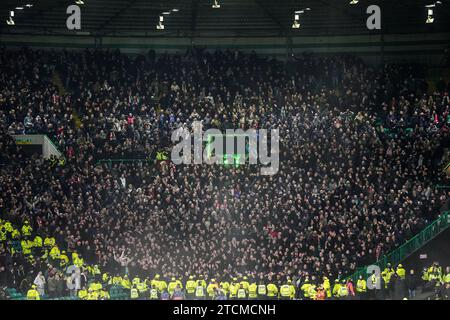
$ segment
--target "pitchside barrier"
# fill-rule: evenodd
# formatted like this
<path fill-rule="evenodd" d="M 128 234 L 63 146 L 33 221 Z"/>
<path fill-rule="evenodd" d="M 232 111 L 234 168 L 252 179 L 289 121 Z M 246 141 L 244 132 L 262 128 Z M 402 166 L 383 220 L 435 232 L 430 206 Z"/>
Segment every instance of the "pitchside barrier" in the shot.
<path fill-rule="evenodd" d="M 379 266 L 380 270 L 384 270 L 389 262 L 393 266 L 398 264 L 412 254 L 449 227 L 450 225 L 450 212 L 448 211 L 441 214 L 439 217 L 423 230 L 395 250 L 384 256 L 371 265 Z M 359 269 L 352 275 L 350 277 L 355 283 L 361 274 L 366 279 L 368 275 L 367 270 L 369 266 L 364 267 Z"/>

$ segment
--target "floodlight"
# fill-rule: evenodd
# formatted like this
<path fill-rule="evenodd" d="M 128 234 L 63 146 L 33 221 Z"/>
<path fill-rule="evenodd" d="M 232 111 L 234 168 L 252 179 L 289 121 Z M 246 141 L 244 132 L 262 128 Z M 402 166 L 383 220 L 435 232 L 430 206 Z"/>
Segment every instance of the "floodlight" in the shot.
<path fill-rule="evenodd" d="M 213 3 L 212 8 L 216 9 L 219 8 L 220 8 L 220 3 L 219 5 L 218 0 L 214 0 L 214 5 Z"/>

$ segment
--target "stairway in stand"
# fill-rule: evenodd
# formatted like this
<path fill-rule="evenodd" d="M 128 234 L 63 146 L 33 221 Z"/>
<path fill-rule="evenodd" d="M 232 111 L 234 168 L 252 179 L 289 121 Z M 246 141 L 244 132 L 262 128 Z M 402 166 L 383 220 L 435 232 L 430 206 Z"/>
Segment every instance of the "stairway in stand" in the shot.
<path fill-rule="evenodd" d="M 52 75 L 52 81 L 54 85 L 58 88 L 58 93 L 60 96 L 64 96 L 70 94 L 65 88 L 60 76 L 58 72 L 54 71 Z M 72 110 L 72 114 L 74 121 L 76 127 L 80 129 L 82 122 L 76 110 Z"/>

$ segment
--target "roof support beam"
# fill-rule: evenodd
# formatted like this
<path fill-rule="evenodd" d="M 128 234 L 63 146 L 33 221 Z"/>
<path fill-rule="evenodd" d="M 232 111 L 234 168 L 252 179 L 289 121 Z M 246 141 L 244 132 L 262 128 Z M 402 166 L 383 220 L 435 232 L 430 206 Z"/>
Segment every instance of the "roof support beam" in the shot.
<path fill-rule="evenodd" d="M 102 31 L 113 22 L 123 14 L 134 5 L 137 1 L 138 0 L 131 0 L 123 7 L 118 11 L 111 17 L 106 21 L 98 27 L 98 31 Z"/>
<path fill-rule="evenodd" d="M 276 16 L 265 7 L 261 0 L 255 0 L 255 2 L 263 11 L 275 24 L 279 27 L 280 31 L 284 31 L 286 29 Z"/>
<path fill-rule="evenodd" d="M 347 16 L 357 21 L 361 18 L 360 17 L 348 11 L 348 8 L 352 6 L 348 5 L 344 5 L 342 4 L 340 5 L 336 5 L 334 1 L 328 1 L 320 0 L 316 0 L 317 2 L 322 4 L 327 7 L 330 7 L 336 10 L 341 12 Z M 365 14 L 365 10 L 364 8 L 364 12 Z"/>
<path fill-rule="evenodd" d="M 192 0 L 191 3 L 191 13 L 192 11 L 191 20 L 191 31 L 194 32 L 195 32 L 196 29 L 198 12 L 199 0 Z"/>

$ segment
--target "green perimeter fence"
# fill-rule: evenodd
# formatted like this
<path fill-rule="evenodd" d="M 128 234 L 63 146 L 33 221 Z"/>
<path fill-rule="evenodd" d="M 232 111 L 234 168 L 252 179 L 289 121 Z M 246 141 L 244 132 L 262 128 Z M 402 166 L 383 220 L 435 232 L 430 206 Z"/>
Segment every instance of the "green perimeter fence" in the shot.
<path fill-rule="evenodd" d="M 419 249 L 450 226 L 450 220 L 449 211 L 443 213 L 434 221 L 419 233 L 393 251 L 382 257 L 379 260 L 372 264 L 378 266 L 382 270 L 386 268 L 387 264 L 396 265 Z M 352 275 L 350 277 L 355 283 L 361 274 L 365 280 L 368 276 L 367 271 L 368 266 L 359 269 Z"/>

